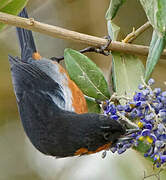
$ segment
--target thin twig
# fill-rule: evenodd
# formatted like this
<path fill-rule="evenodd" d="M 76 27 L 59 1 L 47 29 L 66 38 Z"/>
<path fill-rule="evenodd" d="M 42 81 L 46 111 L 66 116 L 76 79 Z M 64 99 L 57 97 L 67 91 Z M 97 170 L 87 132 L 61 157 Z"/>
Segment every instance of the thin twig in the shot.
<path fill-rule="evenodd" d="M 111 101 L 115 99 L 119 100 L 118 101 L 122 99 L 127 101 L 131 101 L 133 99 L 131 98 L 126 96 L 120 95 L 122 96 L 117 95 L 117 93 L 115 93 L 111 96 L 110 101 Z"/>
<path fill-rule="evenodd" d="M 138 128 L 138 126 L 127 118 L 119 112 L 117 110 L 117 114 L 121 119 L 123 121 L 127 124 L 125 125 L 128 125 L 133 128 Z"/>
<path fill-rule="evenodd" d="M 126 123 L 126 125 L 128 125 L 133 128 L 138 128 L 138 126 L 134 123 L 132 122 L 118 111 L 116 112 L 119 117 L 120 117 L 122 121 Z M 113 93 L 115 94 L 111 94 L 113 95 L 111 96 L 109 102 L 110 100 L 110 104 L 111 103 L 116 100 L 120 101 L 118 100 L 122 99 L 127 100 L 127 101 L 132 100 L 128 97 L 122 96 L 118 96 L 117 93 Z"/>
<path fill-rule="evenodd" d="M 31 18 L 29 19 L 24 18 L 4 13 L 0 12 L 0 22 L 6 24 L 23 28 L 48 35 L 54 37 L 69 40 L 75 41 L 81 43 L 88 44 L 86 45 L 98 47 L 105 45 L 108 41 L 106 39 L 93 36 L 68 30 L 66 29 L 55 26 L 42 23 Z M 146 56 L 148 55 L 149 47 L 147 46 L 138 45 L 123 43 L 124 42 L 113 41 L 108 48 L 108 50 L 126 53 L 129 54 L 141 55 Z M 164 51 L 161 56 L 161 57 L 166 59 L 166 50 L 164 50 Z"/>
<path fill-rule="evenodd" d="M 147 22 L 140 27 L 139 27 L 136 31 L 134 27 L 133 30 L 133 31 L 127 35 L 123 41 L 121 42 L 127 43 L 132 42 L 134 40 L 141 34 L 150 27 L 151 27 L 151 24 L 148 22 L 150 21 Z"/>
<path fill-rule="evenodd" d="M 144 175 L 143 180 L 147 179 L 145 178 L 154 177 L 152 176 L 156 177 L 157 180 L 160 180 L 160 173 L 164 170 L 162 169 L 163 168 L 159 169 L 159 171 L 155 173 L 148 175 L 147 176 L 144 170 Z"/>

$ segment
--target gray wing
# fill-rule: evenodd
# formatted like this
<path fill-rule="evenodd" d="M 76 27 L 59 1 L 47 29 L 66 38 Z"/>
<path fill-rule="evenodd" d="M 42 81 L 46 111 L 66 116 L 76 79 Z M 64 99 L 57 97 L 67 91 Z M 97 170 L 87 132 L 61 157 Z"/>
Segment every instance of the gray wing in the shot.
<path fill-rule="evenodd" d="M 59 107 L 64 108 L 65 104 L 65 101 L 63 97 L 64 97 L 62 89 L 60 85 L 45 73 L 42 71 L 36 66 L 32 64 L 23 62 L 17 58 L 15 57 L 9 56 L 9 60 L 11 65 L 11 69 L 13 84 L 17 100 L 18 103 L 22 100 L 23 96 L 24 93 L 33 92 L 37 92 L 35 93 L 41 92 L 46 95 L 50 96 L 50 97 L 54 103 L 58 105 Z"/>

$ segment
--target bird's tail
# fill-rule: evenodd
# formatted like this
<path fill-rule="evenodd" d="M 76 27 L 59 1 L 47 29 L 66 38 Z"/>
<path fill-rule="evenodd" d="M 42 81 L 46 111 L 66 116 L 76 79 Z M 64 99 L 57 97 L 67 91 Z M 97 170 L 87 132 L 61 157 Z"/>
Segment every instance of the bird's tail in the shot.
<path fill-rule="evenodd" d="M 23 61 L 27 61 L 30 57 L 31 59 L 35 53 L 37 53 L 36 47 L 35 44 L 32 33 L 32 31 L 21 28 L 17 28 L 17 32 L 20 45 L 21 51 L 21 58 Z M 28 15 L 26 10 L 25 8 L 20 12 L 19 16 L 24 18 L 28 18 Z"/>

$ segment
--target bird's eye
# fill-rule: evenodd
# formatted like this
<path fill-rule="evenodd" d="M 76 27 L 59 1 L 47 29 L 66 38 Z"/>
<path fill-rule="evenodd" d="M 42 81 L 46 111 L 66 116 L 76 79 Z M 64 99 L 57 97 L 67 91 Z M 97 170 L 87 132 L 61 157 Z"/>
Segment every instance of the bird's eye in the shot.
<path fill-rule="evenodd" d="M 104 133 L 104 139 L 107 140 L 109 139 L 110 135 L 110 133 Z"/>

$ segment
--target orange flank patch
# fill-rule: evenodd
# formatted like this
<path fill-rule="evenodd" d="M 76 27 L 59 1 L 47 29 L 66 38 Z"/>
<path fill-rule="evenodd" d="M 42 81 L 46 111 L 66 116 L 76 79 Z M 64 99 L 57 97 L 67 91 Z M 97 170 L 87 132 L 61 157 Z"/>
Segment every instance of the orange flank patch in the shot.
<path fill-rule="evenodd" d="M 86 113 L 88 112 L 86 101 L 82 92 L 77 86 L 70 78 L 66 70 L 59 64 L 55 61 L 52 61 L 53 63 L 58 65 L 59 67 L 60 72 L 64 74 L 66 74 L 68 81 L 68 86 L 72 93 L 72 105 L 74 108 L 75 112 L 79 114 Z M 32 58 L 36 60 L 40 60 L 42 58 L 41 56 L 38 52 L 34 52 L 32 56 Z"/>
<path fill-rule="evenodd" d="M 86 101 L 82 92 L 77 86 L 70 78 L 69 80 L 69 88 L 71 89 L 73 98 L 72 100 L 72 104 L 74 108 L 76 113 L 80 114 L 88 112 Z"/>
<path fill-rule="evenodd" d="M 32 54 L 32 58 L 36 60 L 40 60 L 42 58 L 41 55 L 37 52 L 35 52 Z"/>
<path fill-rule="evenodd" d="M 74 108 L 76 113 L 80 114 L 85 113 L 89 112 L 88 111 L 86 101 L 82 92 L 74 82 L 74 81 L 71 80 L 67 72 L 61 65 L 56 62 L 52 62 L 54 63 L 57 63 L 59 67 L 61 73 L 67 74 L 66 75 L 68 79 L 68 85 L 72 93 L 72 105 Z"/>
<path fill-rule="evenodd" d="M 81 148 L 77 150 L 77 151 L 73 154 L 77 156 L 78 155 L 92 154 L 95 153 L 100 152 L 100 151 L 109 149 L 111 146 L 111 142 L 109 143 L 104 145 L 98 148 L 94 151 L 88 151 L 88 149 L 86 148 Z"/>
<path fill-rule="evenodd" d="M 104 145 L 100 147 L 95 151 L 94 152 L 90 151 L 90 152 L 94 153 L 99 152 L 103 150 L 109 149 L 112 143 L 111 142 L 109 143 Z"/>
<path fill-rule="evenodd" d="M 81 148 L 77 150 L 74 154 L 74 155 L 78 156 L 76 155 L 80 155 L 87 154 L 88 153 L 88 149 L 86 148 Z"/>

